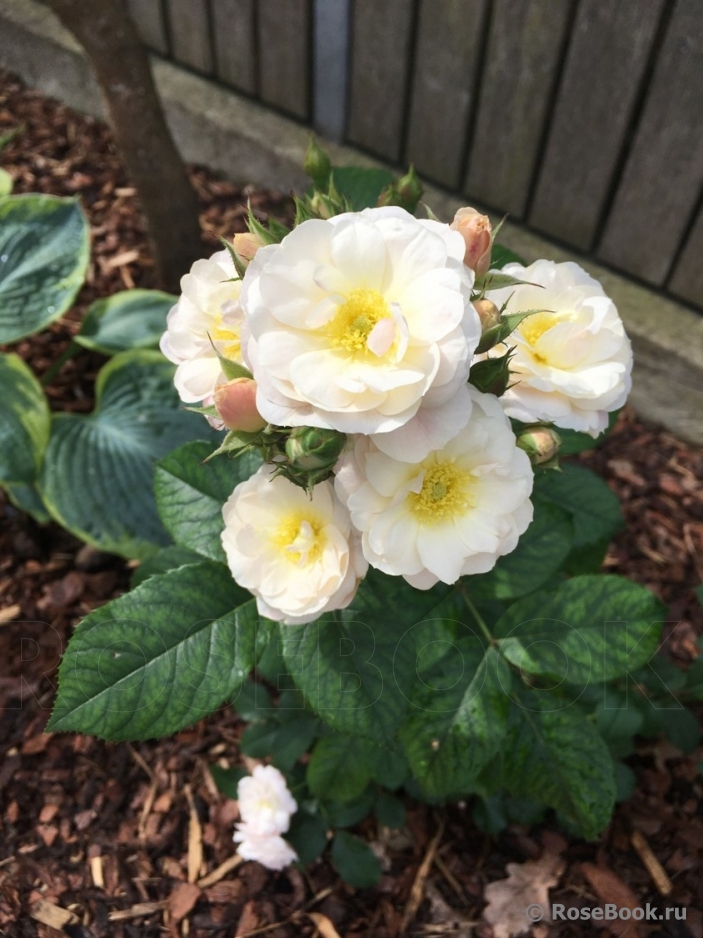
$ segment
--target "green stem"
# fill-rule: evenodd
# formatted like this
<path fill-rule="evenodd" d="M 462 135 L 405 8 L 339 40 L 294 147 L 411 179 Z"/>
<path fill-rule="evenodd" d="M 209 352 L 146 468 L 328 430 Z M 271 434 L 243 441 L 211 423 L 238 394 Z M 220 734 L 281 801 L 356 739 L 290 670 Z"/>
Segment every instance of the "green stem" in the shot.
<path fill-rule="evenodd" d="M 49 367 L 40 380 L 42 387 L 48 386 L 61 369 L 65 363 L 73 357 L 80 350 L 81 346 L 72 339 L 64 351 L 54 363 Z"/>
<path fill-rule="evenodd" d="M 467 591 L 462 584 L 459 588 L 466 604 L 477 624 L 483 633 L 488 642 L 493 646 L 496 642 L 495 638 L 492 635 L 487 625 L 470 598 Z"/>

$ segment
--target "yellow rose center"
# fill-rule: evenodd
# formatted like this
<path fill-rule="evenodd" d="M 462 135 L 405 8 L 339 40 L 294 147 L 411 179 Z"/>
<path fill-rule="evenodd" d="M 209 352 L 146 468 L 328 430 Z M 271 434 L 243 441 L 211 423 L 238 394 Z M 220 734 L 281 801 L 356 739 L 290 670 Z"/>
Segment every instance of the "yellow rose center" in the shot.
<path fill-rule="evenodd" d="M 475 484 L 475 478 L 470 472 L 452 463 L 436 463 L 426 468 L 421 491 L 411 496 L 413 513 L 421 521 L 426 524 L 440 523 L 462 515 L 475 506 L 475 501 L 472 490 Z"/>
<path fill-rule="evenodd" d="M 529 316 L 518 326 L 518 330 L 522 336 L 530 345 L 534 346 L 544 333 L 548 331 L 558 322 L 558 318 L 553 313 L 545 312 L 539 312 Z"/>
<path fill-rule="evenodd" d="M 300 567 L 313 563 L 319 559 L 325 544 L 325 539 L 321 532 L 323 525 L 319 519 L 309 514 L 294 513 L 288 516 L 278 527 L 273 538 L 273 542 L 280 550 L 284 558 Z"/>
<path fill-rule="evenodd" d="M 210 329 L 210 337 L 214 343 L 222 343 L 218 350 L 225 358 L 236 361 L 241 361 L 241 339 L 239 329 L 228 326 L 223 326 L 223 315 L 220 313 L 217 320 L 217 325 Z"/>
<path fill-rule="evenodd" d="M 334 317 L 326 327 L 332 346 L 353 353 L 362 353 L 367 351 L 367 342 L 370 334 L 379 321 L 391 317 L 391 310 L 386 300 L 380 292 L 365 288 L 359 288 L 350 292 L 345 303 L 341 305 Z"/>

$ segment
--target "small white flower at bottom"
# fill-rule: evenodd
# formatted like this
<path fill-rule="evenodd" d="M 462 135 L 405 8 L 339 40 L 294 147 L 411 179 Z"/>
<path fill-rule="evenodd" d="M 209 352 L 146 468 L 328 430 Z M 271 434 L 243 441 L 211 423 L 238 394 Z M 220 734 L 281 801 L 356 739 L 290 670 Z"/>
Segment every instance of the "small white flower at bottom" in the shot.
<path fill-rule="evenodd" d="M 240 815 L 249 834 L 258 837 L 284 833 L 289 829 L 290 816 L 297 811 L 298 805 L 288 789 L 285 778 L 280 771 L 273 766 L 257 765 L 251 775 L 240 779 L 237 788 L 237 792 Z"/>
<path fill-rule="evenodd" d="M 500 556 L 512 552 L 532 519 L 533 509 L 529 499 L 533 484 L 533 473 L 528 456 L 516 444 L 516 438 L 497 398 L 470 388 L 473 404 L 470 421 L 443 449 L 434 451 L 423 461 L 401 462 L 381 452 L 368 438 L 358 437 L 354 449 L 340 459 L 335 485 L 339 497 L 348 505 L 353 523 L 362 533 L 362 547 L 368 563 L 388 574 L 401 575 L 416 588 L 429 589 L 439 581 L 452 585 L 460 576 L 489 572 Z"/>
<path fill-rule="evenodd" d="M 298 859 L 297 855 L 290 845 L 279 835 L 259 836 L 251 833 L 249 826 L 245 823 L 235 825 L 237 829 L 233 840 L 238 843 L 237 852 L 243 859 L 257 861 L 270 870 L 280 871 Z"/>

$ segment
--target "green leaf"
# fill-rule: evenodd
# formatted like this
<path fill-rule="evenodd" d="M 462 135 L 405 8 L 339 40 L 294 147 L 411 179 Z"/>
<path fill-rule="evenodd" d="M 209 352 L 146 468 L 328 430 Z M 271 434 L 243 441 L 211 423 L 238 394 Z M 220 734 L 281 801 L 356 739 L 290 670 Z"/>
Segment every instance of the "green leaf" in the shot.
<path fill-rule="evenodd" d="M 618 803 L 629 800 L 634 793 L 636 787 L 637 777 L 631 768 L 622 761 L 618 760 L 614 763 L 616 786 L 616 799 Z"/>
<path fill-rule="evenodd" d="M 399 829 L 404 826 L 406 816 L 405 807 L 400 799 L 386 792 L 381 792 L 377 798 L 374 810 L 377 818 L 383 826 L 394 829 Z"/>
<path fill-rule="evenodd" d="M 321 802 L 321 808 L 324 812 L 330 827 L 337 828 L 353 827 L 364 819 L 372 810 L 376 797 L 373 785 L 368 787 L 359 799 L 349 802 Z"/>
<path fill-rule="evenodd" d="M 14 354 L 2 354 L 0 358 L 0 387 L 2 391 L 0 398 L 0 484 L 33 487 L 49 439 L 50 415 L 48 405 L 43 390 L 31 371 L 21 358 Z M 17 497 L 22 499 L 24 490 L 17 488 Z"/>
<path fill-rule="evenodd" d="M 662 719 L 664 732 L 672 745 L 688 754 L 693 753 L 699 745 L 701 738 L 701 725 L 698 718 L 687 708 L 680 707 L 676 709 L 668 708 L 662 709 Z"/>
<path fill-rule="evenodd" d="M 277 713 L 270 696 L 264 685 L 256 681 L 248 680 L 241 685 L 231 702 L 241 718 L 248 723 L 258 723 L 265 722 L 275 717 Z"/>
<path fill-rule="evenodd" d="M 303 714 L 282 724 L 271 721 L 253 724 L 246 729 L 240 741 L 240 749 L 247 755 L 254 758 L 270 758 L 275 765 L 283 771 L 289 771 L 301 756 L 309 750 L 317 733 L 318 723 L 315 717 L 308 713 Z"/>
<path fill-rule="evenodd" d="M 173 367 L 156 351 L 139 350 L 119 354 L 103 367 L 97 378 L 95 410 L 89 415 L 62 414 L 55 416 L 40 480 L 40 491 L 51 515 L 73 534 L 105 551 L 141 560 L 169 543 L 169 538 L 158 516 L 153 493 L 153 466 L 158 459 L 202 430 L 200 418 L 181 410 L 173 382 Z"/>
<path fill-rule="evenodd" d="M 158 551 L 139 564 L 132 575 L 129 588 L 134 589 L 152 576 L 162 574 L 189 564 L 202 562 L 203 557 L 194 551 L 178 545 L 171 545 Z"/>
<path fill-rule="evenodd" d="M 10 343 L 40 330 L 61 316 L 69 309 L 85 278 L 89 259 L 89 230 L 87 221 L 77 200 L 43 195 L 6 196 L 0 203 L 0 343 Z"/>
<path fill-rule="evenodd" d="M 226 567 L 206 561 L 150 578 L 139 587 L 94 611 L 81 622 L 69 643 L 60 668 L 59 692 L 50 724 L 53 731 L 72 731 L 119 741 L 167 736 L 206 716 L 232 696 L 254 666 L 270 624 L 259 618 L 254 599 L 234 582 Z"/>
<path fill-rule="evenodd" d="M 500 833 L 507 827 L 508 821 L 505 809 L 505 798 L 501 795 L 490 795 L 485 797 L 478 797 L 472 812 L 472 818 L 477 827 L 485 833 L 494 836 Z"/>
<path fill-rule="evenodd" d="M 415 590 L 398 577 L 391 577 L 372 571 L 361 584 L 354 601 L 347 609 L 325 616 L 307 625 L 284 627 L 281 631 L 284 658 L 288 669 L 310 705 L 330 726 L 342 733 L 368 738 L 393 747 L 397 730 L 403 720 L 415 675 L 415 652 L 409 628 L 427 616 L 447 590 L 437 587 L 427 593 Z"/>
<path fill-rule="evenodd" d="M 581 710 L 572 704 L 560 709 L 543 709 L 544 704 L 535 693 L 524 692 L 519 701 L 512 703 L 508 735 L 499 752 L 486 771 L 486 778 L 492 790 L 499 787 L 521 796 L 527 796 L 558 811 L 579 829 L 585 838 L 594 839 L 609 822 L 615 801 L 616 789 L 613 761 L 603 740 Z M 556 708 L 560 705 L 557 699 L 551 703 Z"/>
<path fill-rule="evenodd" d="M 476 278 L 474 289 L 478 291 L 489 291 L 501 289 L 512 286 L 516 286 L 526 284 L 539 287 L 544 285 L 533 283 L 507 274 L 499 273 L 491 270 L 482 277 Z"/>
<path fill-rule="evenodd" d="M 319 798 L 331 801 L 350 802 L 361 796 L 371 780 L 375 758 L 374 746 L 369 741 L 348 736 L 332 735 L 319 740 L 312 754 L 307 770 L 307 783 L 312 793 Z"/>
<path fill-rule="evenodd" d="M 590 682 L 606 681 L 625 674 L 647 662 L 656 651 L 665 611 L 658 599 L 647 589 L 626 579 L 615 576 L 587 575 L 574 578 L 561 584 L 552 592 L 538 592 L 515 602 L 495 625 L 494 634 L 500 641 L 500 652 L 514 665 L 527 673 L 557 677 L 566 684 L 586 685 Z"/>
<path fill-rule="evenodd" d="M 527 266 L 526 261 L 510 249 L 502 245 L 494 244 L 492 248 L 491 257 L 491 269 L 500 270 L 508 263 L 518 263 L 522 266 Z"/>
<path fill-rule="evenodd" d="M 327 842 L 327 824 L 324 818 L 318 814 L 313 815 L 303 809 L 299 809 L 292 817 L 289 831 L 285 834 L 285 838 L 297 853 L 299 861 L 304 867 L 317 858 L 325 849 Z"/>
<path fill-rule="evenodd" d="M 177 297 L 155 290 L 133 289 L 120 292 L 91 304 L 74 340 L 83 347 L 109 355 L 128 350 L 142 348 L 158 348 L 159 341 L 166 328 L 167 313 L 177 301 Z"/>
<path fill-rule="evenodd" d="M 601 478 L 589 470 L 576 464 L 565 463 L 560 473 L 552 472 L 536 475 L 533 496 L 534 501 L 549 502 L 565 510 L 572 516 L 574 527 L 574 547 L 578 548 L 611 538 L 622 526 L 623 522 L 618 498 Z"/>
<path fill-rule="evenodd" d="M 394 179 L 393 174 L 383 169 L 352 166 L 335 168 L 333 174 L 334 184 L 339 194 L 347 198 L 352 204 L 354 211 L 360 211 L 369 207 L 375 207 L 381 193 Z"/>
<path fill-rule="evenodd" d="M 482 637 L 471 634 L 467 626 L 458 626 L 456 635 L 440 635 L 436 622 L 416 631 L 418 684 L 411 697 L 412 709 L 400 735 L 414 776 L 428 795 L 436 798 L 467 793 L 478 776 L 500 747 L 507 728 L 509 705 L 510 673 L 506 663 L 493 648 L 486 648 Z M 438 660 L 432 660 L 441 648 L 444 652 Z"/>
<path fill-rule="evenodd" d="M 204 463 L 212 450 L 211 444 L 201 442 L 191 442 L 172 452 L 158 463 L 154 475 L 154 488 L 158 510 L 163 524 L 176 543 L 189 548 L 211 559 L 224 561 L 225 555 L 221 543 L 221 534 L 223 529 L 222 506 L 238 484 L 251 476 L 261 464 L 260 458 L 253 454 L 244 454 L 235 460 L 222 460 Z"/>
<path fill-rule="evenodd" d="M 569 515 L 555 505 L 544 502 L 536 504 L 533 521 L 521 537 L 515 550 L 499 559 L 493 570 L 486 574 L 465 578 L 466 588 L 471 596 L 493 598 L 504 600 L 517 598 L 537 590 L 559 570 L 570 553 L 573 539 L 573 525 Z"/>
<path fill-rule="evenodd" d="M 10 483 L 6 483 L 4 487 L 11 502 L 17 509 L 31 515 L 39 523 L 43 524 L 49 522 L 51 518 L 45 507 L 40 495 L 35 487 L 21 484 Z"/>
<path fill-rule="evenodd" d="M 238 784 L 241 779 L 246 777 L 247 773 L 242 767 L 236 767 L 224 768 L 216 764 L 209 766 L 210 772 L 215 783 L 219 791 L 228 798 L 235 800 L 238 798 Z"/>
<path fill-rule="evenodd" d="M 377 884 L 381 875 L 380 862 L 366 843 L 345 831 L 340 831 L 335 834 L 332 846 L 331 856 L 332 864 L 345 882 L 358 888 L 367 888 Z"/>
<path fill-rule="evenodd" d="M 11 194 L 13 187 L 13 177 L 5 170 L 0 167 L 0 198 L 3 198 Z"/>

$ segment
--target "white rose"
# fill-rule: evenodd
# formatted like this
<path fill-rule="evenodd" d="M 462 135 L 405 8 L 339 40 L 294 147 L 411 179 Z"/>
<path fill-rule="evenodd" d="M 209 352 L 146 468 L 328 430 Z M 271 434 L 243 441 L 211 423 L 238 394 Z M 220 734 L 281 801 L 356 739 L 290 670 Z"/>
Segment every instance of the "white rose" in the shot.
<path fill-rule="evenodd" d="M 298 859 L 297 854 L 287 842 L 279 835 L 273 835 L 261 837 L 251 833 L 247 824 L 237 824 L 237 831 L 234 836 L 234 841 L 239 844 L 237 852 L 243 859 L 257 861 L 270 870 L 280 871 Z"/>
<path fill-rule="evenodd" d="M 381 452 L 368 438 L 358 437 L 354 450 L 341 458 L 335 484 L 339 497 L 348 504 L 354 525 L 362 532 L 363 553 L 371 565 L 391 575 L 402 575 L 413 586 L 426 590 L 441 580 L 449 585 L 464 575 L 488 572 L 500 556 L 513 550 L 532 519 L 533 509 L 529 499 L 533 483 L 533 473 L 528 456 L 516 446 L 516 439 L 496 397 L 471 389 L 474 407 L 468 425 L 442 449 L 413 464 L 396 460 Z"/>
<path fill-rule="evenodd" d="M 522 285 L 489 292 L 488 297 L 500 307 L 507 301 L 507 312 L 535 309 L 550 310 L 527 317 L 506 342 L 516 350 L 509 366 L 514 374 L 513 385 L 500 400 L 508 416 L 525 422 L 550 421 L 559 427 L 586 432 L 595 437 L 608 426 L 608 413 L 623 406 L 631 388 L 632 352 L 616 307 L 597 282 L 574 262 L 558 263 L 539 259 L 527 268 L 515 263 L 506 265 L 503 272 L 542 286 Z"/>
<path fill-rule="evenodd" d="M 249 835 L 259 837 L 285 833 L 289 828 L 290 816 L 297 811 L 298 806 L 288 789 L 285 778 L 280 771 L 273 766 L 258 765 L 253 770 L 252 775 L 241 778 L 236 789 L 240 815 Z"/>
<path fill-rule="evenodd" d="M 264 466 L 249 479 L 237 486 L 223 508 L 225 527 L 221 539 L 234 580 L 254 594 L 260 615 L 290 624 L 307 623 L 325 612 L 346 607 L 353 599 L 360 579 L 366 574 L 367 566 L 360 549 L 358 536 L 352 528 L 348 510 L 337 500 L 331 481 L 315 485 L 312 496 L 282 477 L 271 478 L 271 466 Z"/>
<path fill-rule="evenodd" d="M 231 279 L 237 276 L 229 251 L 224 250 L 214 254 L 211 258 L 198 260 L 181 280 L 182 295 L 168 314 L 167 330 L 161 338 L 160 347 L 164 355 L 177 366 L 174 382 L 181 399 L 186 403 L 209 402 L 218 384 L 226 382 L 217 354 L 242 364 L 242 336 L 243 314 L 239 301 L 241 281 Z"/>
<path fill-rule="evenodd" d="M 246 353 L 259 388 L 256 407 L 270 423 L 287 426 L 306 425 L 372 435 L 380 450 L 401 458 L 410 449 L 420 456 L 443 444 L 467 422 L 471 404 L 466 384 L 471 358 L 481 335 L 480 321 L 470 301 L 474 274 L 463 265 L 465 246 L 462 236 L 444 224 L 415 218 L 402 209 L 389 207 L 306 221 L 286 236 L 281 244 L 260 249 L 246 272 L 241 299 L 251 331 Z"/>

